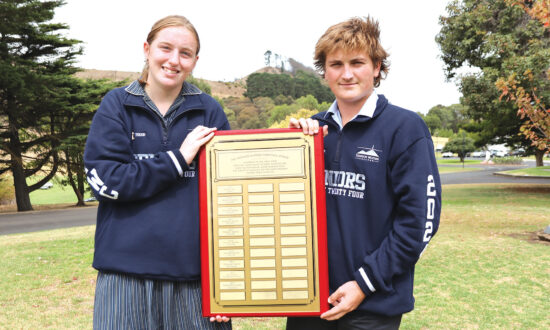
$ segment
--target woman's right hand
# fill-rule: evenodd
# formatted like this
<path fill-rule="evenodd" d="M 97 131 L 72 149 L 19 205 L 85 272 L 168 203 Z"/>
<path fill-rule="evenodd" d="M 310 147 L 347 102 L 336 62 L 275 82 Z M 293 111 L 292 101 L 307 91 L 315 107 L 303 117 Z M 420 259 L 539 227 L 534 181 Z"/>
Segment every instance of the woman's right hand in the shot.
<path fill-rule="evenodd" d="M 199 125 L 192 130 L 187 136 L 183 142 L 179 149 L 187 164 L 191 164 L 201 146 L 208 142 L 214 135 L 214 131 L 218 128 L 212 128 L 206 127 Z"/>
<path fill-rule="evenodd" d="M 289 128 L 302 128 L 304 134 L 307 135 L 313 135 L 319 132 L 319 122 L 316 120 L 309 118 L 302 118 L 298 119 L 294 118 L 290 118 L 289 124 Z M 328 126 L 326 125 L 322 127 L 323 132 L 323 136 L 326 136 L 328 133 Z"/>

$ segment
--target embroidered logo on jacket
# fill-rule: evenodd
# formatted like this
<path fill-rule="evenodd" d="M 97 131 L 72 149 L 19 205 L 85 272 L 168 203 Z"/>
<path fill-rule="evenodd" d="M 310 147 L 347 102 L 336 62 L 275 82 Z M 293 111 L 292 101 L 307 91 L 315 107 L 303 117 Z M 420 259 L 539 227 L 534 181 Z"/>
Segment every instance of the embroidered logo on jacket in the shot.
<path fill-rule="evenodd" d="M 325 170 L 325 188 L 327 192 L 332 195 L 349 197 L 361 199 L 364 199 L 365 195 L 366 182 L 366 178 L 364 174 L 344 171 Z"/>
<path fill-rule="evenodd" d="M 147 159 L 151 159 L 155 157 L 155 154 L 134 154 L 134 158 L 137 160 Z"/>
<path fill-rule="evenodd" d="M 379 153 L 383 152 L 381 151 L 383 150 L 375 149 L 373 144 L 372 148 L 359 147 L 361 150 L 356 153 L 355 158 L 359 160 L 362 160 L 370 162 L 378 163 L 380 159 Z"/>
<path fill-rule="evenodd" d="M 146 137 L 146 132 L 136 132 L 132 131 L 131 134 L 131 139 L 134 140 L 135 140 L 136 137 Z"/>

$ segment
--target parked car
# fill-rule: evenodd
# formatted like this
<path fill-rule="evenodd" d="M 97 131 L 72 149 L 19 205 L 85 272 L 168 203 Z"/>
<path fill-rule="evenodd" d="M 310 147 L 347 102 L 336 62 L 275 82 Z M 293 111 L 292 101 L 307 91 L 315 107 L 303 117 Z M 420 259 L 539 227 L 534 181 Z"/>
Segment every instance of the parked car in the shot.
<path fill-rule="evenodd" d="M 53 187 L 53 183 L 52 183 L 48 181 L 49 182 L 47 182 L 39 188 L 45 190 L 49 189 Z"/>
<path fill-rule="evenodd" d="M 475 151 L 471 153 L 471 157 L 478 158 L 484 158 L 486 153 L 485 151 L 477 150 L 479 151 Z"/>
<path fill-rule="evenodd" d="M 444 158 L 448 158 L 453 157 L 453 153 L 451 152 L 444 152 L 443 154 L 442 152 L 442 157 Z"/>
<path fill-rule="evenodd" d="M 517 149 L 516 149 L 510 152 L 510 153 L 512 156 L 516 156 L 520 157 L 525 155 L 525 149 L 521 148 Z"/>
<path fill-rule="evenodd" d="M 491 155 L 494 157 L 503 157 L 507 156 L 507 153 L 501 150 L 491 150 Z"/>

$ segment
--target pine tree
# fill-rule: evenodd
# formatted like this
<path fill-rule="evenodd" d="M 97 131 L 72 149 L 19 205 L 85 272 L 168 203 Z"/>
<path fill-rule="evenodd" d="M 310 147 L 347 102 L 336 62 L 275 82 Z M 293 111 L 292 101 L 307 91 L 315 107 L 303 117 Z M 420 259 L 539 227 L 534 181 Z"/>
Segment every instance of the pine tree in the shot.
<path fill-rule="evenodd" d="M 28 193 L 39 188 L 54 176 L 60 163 L 58 152 L 61 143 L 68 133 L 61 131 L 59 123 L 65 113 L 67 102 L 65 98 L 70 85 L 75 81 L 71 76 L 78 70 L 74 65 L 75 57 L 83 52 L 79 40 L 65 38 L 60 32 L 68 29 L 67 25 L 59 23 L 52 23 L 55 8 L 63 5 L 64 1 L 4 0 L 0 3 L 0 78 L 0 115 L 2 122 L 0 129 L 0 173 L 12 172 L 18 211 L 33 210 Z M 31 185 L 27 185 L 27 177 L 38 175 L 43 178 Z"/>

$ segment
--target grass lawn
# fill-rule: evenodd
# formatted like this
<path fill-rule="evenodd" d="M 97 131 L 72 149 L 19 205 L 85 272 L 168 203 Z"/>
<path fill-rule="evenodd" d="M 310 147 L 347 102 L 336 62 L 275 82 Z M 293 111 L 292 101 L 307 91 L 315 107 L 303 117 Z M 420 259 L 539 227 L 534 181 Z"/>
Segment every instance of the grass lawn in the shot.
<path fill-rule="evenodd" d="M 550 309 L 550 244 L 534 239 L 534 233 L 550 225 L 550 185 L 504 185 L 451 185 L 443 187 L 443 208 L 440 229 L 416 266 L 415 287 L 416 306 L 414 311 L 404 316 L 401 329 L 550 329 L 548 313 Z M 93 302 L 96 273 L 91 267 L 94 226 L 0 236 L 0 279 L 0 328 L 22 328 L 91 329 Z M 237 318 L 233 320 L 234 329 L 284 329 L 285 318 Z"/>
<path fill-rule="evenodd" d="M 517 175 L 520 176 L 545 176 L 550 177 L 550 166 L 544 166 L 542 167 L 535 167 L 527 168 L 512 170 L 501 172 L 500 173 Z"/>
<path fill-rule="evenodd" d="M 463 163 L 458 159 L 454 159 L 438 158 L 437 161 L 439 173 L 444 173 L 465 172 L 478 171 L 484 169 L 481 167 L 472 167 L 470 166 L 466 167 L 462 167 Z M 466 159 L 465 158 L 464 165 L 471 165 L 473 164 L 478 165 L 482 164 L 480 160 Z M 450 166 L 444 166 L 448 164 Z"/>
<path fill-rule="evenodd" d="M 450 165 L 462 165 L 462 162 L 457 158 L 450 159 L 448 158 L 438 158 L 437 160 L 437 164 Z M 464 162 L 464 164 L 468 165 L 475 164 L 481 164 L 481 163 L 483 159 L 479 160 L 471 159 L 465 159 Z"/>
<path fill-rule="evenodd" d="M 71 203 L 77 204 L 77 198 L 71 186 L 62 186 L 60 182 L 60 177 L 50 181 L 54 184 L 51 188 L 47 189 L 38 189 L 30 193 L 30 197 L 32 205 L 58 204 Z M 29 180 L 29 184 L 38 181 L 38 178 L 33 180 Z M 85 199 L 91 196 L 89 192 L 85 193 Z"/>
<path fill-rule="evenodd" d="M 463 167 L 449 166 L 450 167 L 443 166 L 439 166 L 438 169 L 439 173 L 448 173 L 463 172 L 467 172 L 478 171 L 483 170 L 483 168 L 477 167 L 467 167 L 461 168 Z"/>

